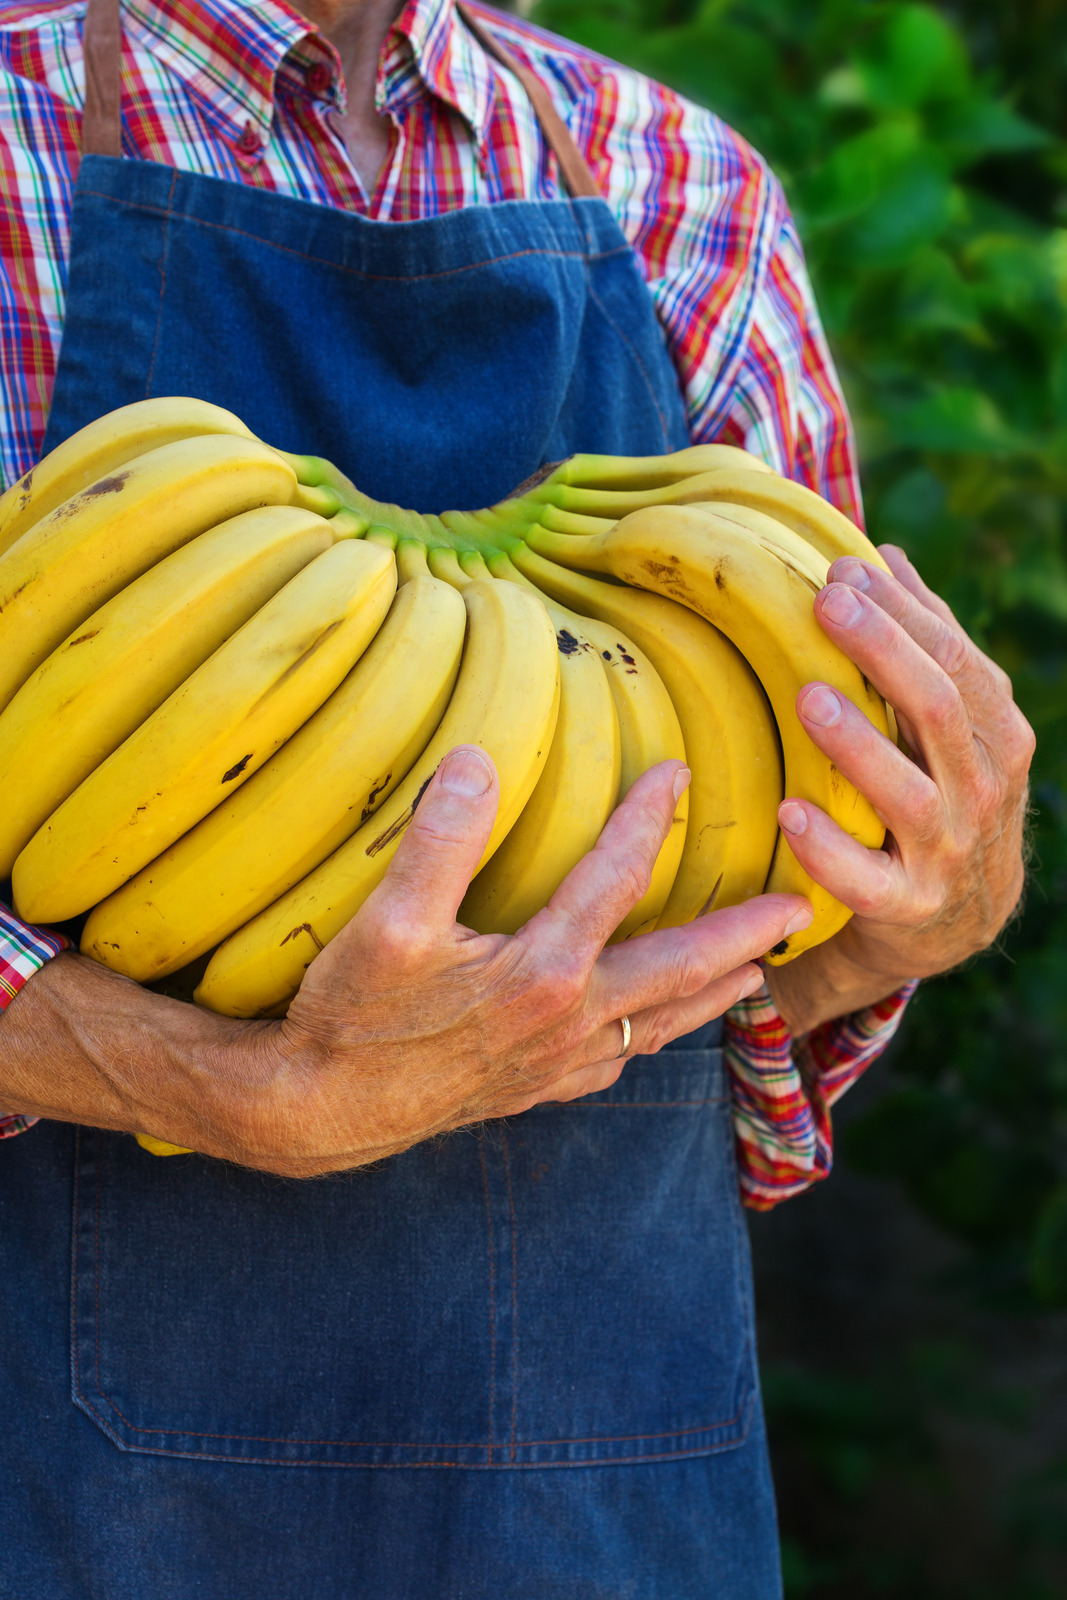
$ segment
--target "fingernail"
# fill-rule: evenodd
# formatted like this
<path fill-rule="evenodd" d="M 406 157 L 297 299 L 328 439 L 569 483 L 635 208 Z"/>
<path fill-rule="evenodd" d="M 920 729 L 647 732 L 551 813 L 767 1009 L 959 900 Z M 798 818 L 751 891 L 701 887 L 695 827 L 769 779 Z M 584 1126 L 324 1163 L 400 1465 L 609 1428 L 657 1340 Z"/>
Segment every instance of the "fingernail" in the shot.
<path fill-rule="evenodd" d="M 676 772 L 673 781 L 673 797 L 676 802 L 688 786 L 691 779 L 691 770 L 687 767 L 681 767 Z"/>
<path fill-rule="evenodd" d="M 764 984 L 764 979 L 762 973 L 756 973 L 748 979 L 740 990 L 738 998 L 743 999 L 747 998 L 754 994 L 762 988 Z"/>
<path fill-rule="evenodd" d="M 475 750 L 461 750 L 452 751 L 442 763 L 440 770 L 440 785 L 449 793 L 470 797 L 485 794 L 492 782 L 492 771 L 487 760 Z"/>
<path fill-rule="evenodd" d="M 813 910 L 809 905 L 796 912 L 787 924 L 783 935 L 788 936 L 806 929 L 811 925 L 814 915 Z"/>
<path fill-rule="evenodd" d="M 800 704 L 800 709 L 806 718 L 819 726 L 832 726 L 839 721 L 842 710 L 840 698 L 834 691 L 824 686 L 819 685 L 812 688 L 804 696 Z"/>
<path fill-rule="evenodd" d="M 807 815 L 803 807 L 795 802 L 788 801 L 781 804 L 778 811 L 778 818 L 780 826 L 788 833 L 794 835 L 800 835 L 806 830 L 808 823 Z"/>
<path fill-rule="evenodd" d="M 862 606 L 853 589 L 844 584 L 834 584 L 824 591 L 821 604 L 824 612 L 833 622 L 842 627 L 854 626 L 862 614 Z"/>
<path fill-rule="evenodd" d="M 834 563 L 832 581 L 846 584 L 853 588 L 865 592 L 869 591 L 871 579 L 867 569 L 859 559 L 852 557 L 845 557 Z"/>

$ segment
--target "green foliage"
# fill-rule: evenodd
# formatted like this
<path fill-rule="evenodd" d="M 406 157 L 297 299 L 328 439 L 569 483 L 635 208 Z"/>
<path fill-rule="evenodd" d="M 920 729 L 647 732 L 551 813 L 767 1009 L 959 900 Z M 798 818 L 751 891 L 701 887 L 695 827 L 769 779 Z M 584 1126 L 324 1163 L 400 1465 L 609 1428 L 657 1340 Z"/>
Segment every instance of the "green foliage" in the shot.
<path fill-rule="evenodd" d="M 959 1304 L 1034 1319 L 1067 1302 L 1067 550 L 1067 145 L 1058 133 L 1067 92 L 1067 5 L 1049 0 L 1009 8 L 988 0 L 930 6 L 896 0 L 540 0 L 533 19 L 638 67 L 716 111 L 760 149 L 783 181 L 796 215 L 825 323 L 857 426 L 871 534 L 900 543 L 981 644 L 1012 674 L 1018 699 L 1039 734 L 1033 786 L 1033 862 L 1024 910 L 991 953 L 920 991 L 896 1054 L 890 1091 L 851 1130 L 846 1154 L 853 1166 L 900 1184 L 924 1215 L 965 1246 L 966 1269 L 953 1288 Z M 919 1397 L 895 1417 L 885 1373 L 862 1396 L 810 1371 L 801 1387 L 770 1388 L 770 1407 L 780 1439 L 799 1441 L 828 1492 L 847 1499 L 880 1471 L 898 1472 L 924 1436 Z M 1020 1480 L 1007 1522 L 1020 1550 L 1018 1573 L 997 1596 L 1053 1593 L 1024 1552 L 1048 1546 L 1067 1511 L 1062 1462 Z M 794 1541 L 786 1547 L 791 1594 L 860 1594 L 862 1586 Z M 862 1591 L 925 1595 L 928 1583 L 891 1572 Z"/>

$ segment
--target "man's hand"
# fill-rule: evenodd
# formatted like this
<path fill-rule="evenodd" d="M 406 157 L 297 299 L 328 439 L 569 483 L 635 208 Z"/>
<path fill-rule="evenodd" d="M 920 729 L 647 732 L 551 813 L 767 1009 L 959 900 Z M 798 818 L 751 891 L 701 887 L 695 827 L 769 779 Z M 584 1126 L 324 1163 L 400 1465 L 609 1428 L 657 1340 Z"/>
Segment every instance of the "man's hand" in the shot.
<path fill-rule="evenodd" d="M 317 958 L 270 1047 L 285 1064 L 264 1151 L 271 1166 L 296 1175 L 345 1167 L 388 1154 L 450 1128 L 523 1111 L 540 1102 L 572 1099 L 610 1086 L 623 1070 L 621 1016 L 629 1015 L 633 1029 L 629 1055 L 651 1052 L 723 1012 L 762 981 L 753 959 L 771 947 L 779 928 L 810 923 L 810 906 L 796 896 L 765 896 L 690 924 L 606 947 L 607 939 L 648 888 L 651 870 L 688 775 L 679 762 L 663 763 L 638 779 L 605 828 L 596 847 L 577 865 L 543 911 L 515 936 L 479 936 L 456 922 L 460 904 L 483 851 L 497 808 L 497 777 L 482 751 L 463 747 L 447 758 L 422 802 L 386 879 L 344 931 Z"/>
<path fill-rule="evenodd" d="M 134 1132 L 288 1176 L 303 1177 L 367 1164 L 445 1130 L 604 1089 L 623 1071 L 621 1016 L 631 1017 L 631 1054 L 650 1052 L 720 1014 L 763 981 L 755 959 L 788 933 L 810 924 L 811 908 L 800 896 L 766 895 L 690 924 L 606 947 L 610 935 L 642 896 L 688 775 L 679 762 L 662 763 L 641 777 L 547 907 L 515 936 L 480 936 L 457 924 L 457 913 L 491 831 L 499 797 L 496 774 L 483 751 L 463 746 L 446 758 L 428 789 L 382 884 L 350 923 L 313 962 L 285 1021 L 240 1023 L 155 995 L 83 958 L 63 954 L 30 980 L 0 1021 L 0 1104 L 8 1109 Z"/>
<path fill-rule="evenodd" d="M 1014 911 L 1023 885 L 1022 839 L 1034 735 L 1013 701 L 1010 680 L 968 637 L 944 602 L 928 589 L 902 551 L 888 544 L 879 548 L 894 574 L 851 557 L 835 561 L 814 610 L 824 629 L 896 710 L 905 753 L 879 734 L 855 707 L 825 685 L 807 684 L 796 700 L 799 717 L 814 742 L 872 803 L 889 830 L 883 850 L 868 850 L 851 839 L 812 803 L 786 797 L 778 820 L 802 866 L 856 914 L 833 940 L 768 973 L 772 997 L 795 1034 L 885 996 L 909 979 L 948 970 L 991 943 Z"/>

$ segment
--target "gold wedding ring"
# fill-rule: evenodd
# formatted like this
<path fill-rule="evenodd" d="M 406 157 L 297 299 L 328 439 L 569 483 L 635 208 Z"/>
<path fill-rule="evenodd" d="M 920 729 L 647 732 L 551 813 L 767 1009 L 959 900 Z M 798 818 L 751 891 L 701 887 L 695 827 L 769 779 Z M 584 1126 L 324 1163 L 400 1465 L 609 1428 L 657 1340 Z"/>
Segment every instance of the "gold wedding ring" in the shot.
<path fill-rule="evenodd" d="M 628 1016 L 624 1016 L 619 1019 L 622 1029 L 623 1036 L 622 1041 L 622 1046 L 617 1058 L 627 1055 L 631 1041 L 631 1024 Z"/>

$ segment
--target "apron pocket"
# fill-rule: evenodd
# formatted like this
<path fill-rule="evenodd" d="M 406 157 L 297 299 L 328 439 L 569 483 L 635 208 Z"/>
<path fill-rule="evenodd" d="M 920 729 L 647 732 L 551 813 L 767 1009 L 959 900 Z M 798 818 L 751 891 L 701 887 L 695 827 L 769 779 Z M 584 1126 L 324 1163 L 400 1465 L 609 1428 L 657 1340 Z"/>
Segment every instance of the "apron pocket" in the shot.
<path fill-rule="evenodd" d="M 129 1137 L 82 1129 L 77 1139 L 73 1282 L 73 1399 L 119 1447 L 136 1452 L 280 1465 L 524 1467 L 657 1458 L 725 1449 L 745 1438 L 755 1387 L 747 1240 L 738 1200 L 730 1120 L 718 1051 L 694 1050 L 636 1060 L 610 1092 L 425 1144 L 373 1169 L 299 1184 L 197 1157 L 153 1158 Z"/>

